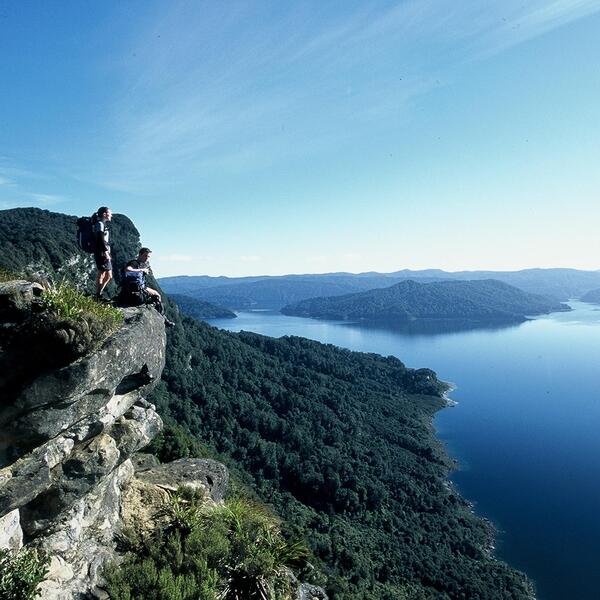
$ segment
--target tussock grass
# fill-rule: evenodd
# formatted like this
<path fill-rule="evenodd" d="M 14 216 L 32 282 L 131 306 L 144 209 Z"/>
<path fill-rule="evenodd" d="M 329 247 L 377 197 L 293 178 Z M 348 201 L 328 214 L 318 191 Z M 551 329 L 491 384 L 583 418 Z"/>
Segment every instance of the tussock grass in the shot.
<path fill-rule="evenodd" d="M 295 596 L 295 585 L 290 574 L 290 568 L 305 565 L 309 551 L 300 543 L 288 542 L 281 533 L 279 521 L 261 505 L 241 499 L 232 499 L 217 507 L 206 503 L 201 495 L 184 489 L 176 493 L 166 510 L 169 517 L 167 526 L 156 531 L 152 539 L 141 540 L 132 536 L 129 559 L 120 567 L 111 566 L 106 571 L 107 590 L 112 600 L 128 600 L 132 598 L 175 598 L 182 600 L 292 600 Z"/>
<path fill-rule="evenodd" d="M 102 304 L 78 290 L 69 284 L 63 282 L 57 285 L 51 286 L 42 294 L 42 307 L 58 320 L 80 320 L 100 322 L 107 334 L 116 330 L 123 321 L 123 312 L 112 306 Z"/>

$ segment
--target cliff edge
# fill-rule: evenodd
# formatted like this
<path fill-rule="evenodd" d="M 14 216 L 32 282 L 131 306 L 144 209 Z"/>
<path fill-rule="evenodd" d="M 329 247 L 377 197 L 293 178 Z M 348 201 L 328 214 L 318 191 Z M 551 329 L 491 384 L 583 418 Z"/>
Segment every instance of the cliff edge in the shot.
<path fill-rule="evenodd" d="M 0 383 L 0 547 L 17 550 L 25 544 L 41 549 L 51 560 L 48 578 L 42 585 L 42 599 L 65 599 L 103 596 L 96 587 L 104 564 L 115 557 L 115 533 L 120 529 L 122 491 L 134 476 L 133 455 L 150 442 L 163 426 L 155 408 L 144 399 L 160 379 L 165 360 L 166 339 L 163 320 L 154 309 L 146 307 L 125 310 L 123 324 L 93 352 L 59 368 L 48 368 L 48 362 L 38 359 L 40 342 L 34 337 L 22 338 L 41 289 L 35 284 L 20 281 L 0 284 L 0 362 L 4 367 Z M 65 343 L 65 335 L 56 337 L 55 348 L 46 341 L 44 353 L 56 354 Z M 22 351 L 29 344 L 29 352 Z"/>

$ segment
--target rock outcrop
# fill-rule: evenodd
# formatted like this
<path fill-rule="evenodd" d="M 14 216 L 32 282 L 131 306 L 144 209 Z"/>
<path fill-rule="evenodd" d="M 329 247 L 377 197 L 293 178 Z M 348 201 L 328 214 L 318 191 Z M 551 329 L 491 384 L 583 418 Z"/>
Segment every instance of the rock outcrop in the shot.
<path fill-rule="evenodd" d="M 225 466 L 211 459 L 182 459 L 163 465 L 152 455 L 139 453 L 163 427 L 154 406 L 144 399 L 159 381 L 165 362 L 166 335 L 163 319 L 152 306 L 124 309 L 124 324 L 94 351 L 76 360 L 67 361 L 70 323 L 60 325 L 67 334 L 47 337 L 41 343 L 30 324 L 40 317 L 41 286 L 24 281 L 0 283 L 0 548 L 16 552 L 24 546 L 40 549 L 50 560 L 47 578 L 40 586 L 41 600 L 68 600 L 107 599 L 102 576 L 106 563 L 118 560 L 117 539 L 128 529 L 143 537 L 166 523 L 165 505 L 175 490 L 186 485 L 202 495 L 208 504 L 222 503 L 230 478 Z M 322 589 L 298 582 L 290 572 L 299 600 L 327 599 Z M 56 356 L 43 356 L 53 352 L 53 344 L 57 344 Z"/>
<path fill-rule="evenodd" d="M 16 383 L 11 379 L 10 388 L 17 395 L 3 394 L 0 410 L 0 547 L 16 550 L 24 544 L 40 548 L 52 559 L 48 579 L 42 585 L 42 598 L 61 600 L 104 596 L 97 586 L 104 563 L 115 557 L 115 534 L 120 528 L 123 491 L 134 476 L 133 455 L 149 443 L 162 427 L 162 420 L 145 397 L 159 380 L 164 365 L 166 340 L 163 320 L 152 307 L 125 309 L 124 324 L 93 353 L 58 369 L 40 368 L 36 375 L 36 364 L 28 365 L 26 377 Z M 27 321 L 40 289 L 27 281 L 0 285 L 0 362 L 10 364 L 13 359 L 10 331 Z"/>

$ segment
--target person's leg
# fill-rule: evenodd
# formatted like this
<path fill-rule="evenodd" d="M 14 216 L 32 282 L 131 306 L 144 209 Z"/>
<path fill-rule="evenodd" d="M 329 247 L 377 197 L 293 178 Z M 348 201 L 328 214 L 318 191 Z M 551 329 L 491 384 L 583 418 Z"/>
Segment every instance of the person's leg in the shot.
<path fill-rule="evenodd" d="M 152 304 L 159 313 L 163 318 L 167 327 L 171 327 L 175 325 L 175 323 L 171 321 L 167 318 L 164 306 L 157 296 L 152 296 L 147 293 L 145 303 L 148 304 Z"/>
<path fill-rule="evenodd" d="M 165 316 L 165 311 L 164 306 L 160 300 L 157 300 L 155 304 L 155 306 L 159 313 L 163 316 Z"/>
<path fill-rule="evenodd" d="M 103 271 L 99 270 L 97 271 L 96 280 L 96 296 L 100 296 L 102 288 L 104 273 Z"/>
<path fill-rule="evenodd" d="M 103 271 L 102 273 L 102 277 L 98 293 L 99 297 L 103 293 L 106 287 L 111 280 L 112 278 L 112 270 L 107 270 L 109 271 Z"/>

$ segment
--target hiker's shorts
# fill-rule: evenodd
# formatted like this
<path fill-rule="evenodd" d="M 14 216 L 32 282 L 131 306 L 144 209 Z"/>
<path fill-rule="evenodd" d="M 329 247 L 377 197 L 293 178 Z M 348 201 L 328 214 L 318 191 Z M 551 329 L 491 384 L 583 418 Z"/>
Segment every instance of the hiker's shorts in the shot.
<path fill-rule="evenodd" d="M 94 255 L 95 260 L 98 270 L 106 272 L 108 271 L 112 271 L 112 263 L 111 259 L 107 258 L 103 254 L 99 255 Z"/>

